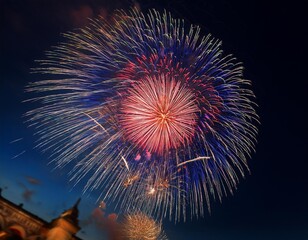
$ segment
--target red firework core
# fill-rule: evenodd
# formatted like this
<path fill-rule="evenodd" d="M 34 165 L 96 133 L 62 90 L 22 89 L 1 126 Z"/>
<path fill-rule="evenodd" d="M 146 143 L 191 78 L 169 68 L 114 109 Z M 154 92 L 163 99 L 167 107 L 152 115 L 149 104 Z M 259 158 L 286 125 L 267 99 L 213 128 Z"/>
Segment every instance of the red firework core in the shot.
<path fill-rule="evenodd" d="M 182 81 L 177 81 L 170 76 L 161 75 L 157 77 L 151 76 L 135 82 L 127 91 L 123 100 L 120 117 L 121 126 L 124 131 L 125 138 L 144 149 L 161 155 L 170 149 L 174 149 L 190 142 L 194 134 L 198 109 L 194 99 L 193 93 L 184 85 Z"/>

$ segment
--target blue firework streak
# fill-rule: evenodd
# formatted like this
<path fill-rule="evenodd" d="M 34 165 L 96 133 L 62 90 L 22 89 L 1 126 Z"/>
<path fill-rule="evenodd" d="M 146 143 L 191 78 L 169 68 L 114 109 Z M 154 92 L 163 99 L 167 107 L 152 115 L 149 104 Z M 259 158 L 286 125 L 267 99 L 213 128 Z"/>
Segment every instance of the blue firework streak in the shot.
<path fill-rule="evenodd" d="M 208 35 L 200 38 L 200 28 L 195 26 L 185 28 L 183 20 L 174 19 L 167 11 L 161 14 L 154 10 L 145 15 L 134 10 L 127 13 L 119 10 L 110 23 L 104 20 L 93 20 L 90 26 L 75 33 L 65 34 L 66 41 L 47 54 L 47 60 L 40 61 L 41 67 L 37 69 L 38 73 L 46 75 L 46 79 L 29 84 L 27 90 L 38 95 L 33 101 L 40 101 L 42 106 L 27 113 L 40 138 L 38 146 L 44 150 L 51 150 L 53 159 L 59 168 L 73 162 L 72 179 L 77 183 L 84 178 L 88 179 L 84 190 L 101 189 L 103 201 L 115 202 L 123 212 L 136 208 L 152 215 L 178 220 L 186 217 L 189 208 L 192 216 L 203 216 L 205 209 L 210 207 L 210 195 L 220 198 L 237 187 L 238 177 L 248 170 L 247 160 L 254 148 L 256 140 L 258 117 L 254 109 L 254 93 L 249 89 L 250 81 L 243 79 L 243 67 L 231 55 L 225 56 L 221 49 L 221 42 Z"/>

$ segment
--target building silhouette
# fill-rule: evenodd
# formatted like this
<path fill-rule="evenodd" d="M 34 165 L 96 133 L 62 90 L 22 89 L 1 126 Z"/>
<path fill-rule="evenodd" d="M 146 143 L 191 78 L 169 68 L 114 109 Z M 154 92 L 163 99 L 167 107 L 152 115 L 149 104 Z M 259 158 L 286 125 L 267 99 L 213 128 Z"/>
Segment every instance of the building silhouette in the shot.
<path fill-rule="evenodd" d="M 0 191 L 0 240 L 82 240 L 75 235 L 80 229 L 78 218 L 79 211 L 78 210 L 78 206 L 80 199 L 70 209 L 66 210 L 58 217 L 49 222 L 46 221 L 28 211 L 23 208 L 22 204 L 18 205 L 12 202 L 5 198 L 1 194 L 1 188 Z"/>

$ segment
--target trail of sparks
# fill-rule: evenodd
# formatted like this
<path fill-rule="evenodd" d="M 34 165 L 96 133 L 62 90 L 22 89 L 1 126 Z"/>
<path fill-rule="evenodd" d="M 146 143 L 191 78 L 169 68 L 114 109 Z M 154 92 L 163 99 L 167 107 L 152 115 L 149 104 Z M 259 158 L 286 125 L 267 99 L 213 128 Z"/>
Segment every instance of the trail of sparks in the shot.
<path fill-rule="evenodd" d="M 125 165 L 128 170 L 130 170 L 127 162 L 125 158 L 122 156 L 121 158 L 124 162 Z"/>
<path fill-rule="evenodd" d="M 107 130 L 95 119 L 88 114 L 84 112 L 83 113 L 83 114 L 90 118 L 92 120 L 93 120 L 94 123 L 102 129 L 103 129 L 104 132 L 108 134 Z"/>
<path fill-rule="evenodd" d="M 177 167 L 179 167 L 188 163 L 197 161 L 202 160 L 207 160 L 211 158 L 209 157 L 198 157 L 193 159 L 192 159 L 182 162 L 178 164 L 177 163 Z"/>

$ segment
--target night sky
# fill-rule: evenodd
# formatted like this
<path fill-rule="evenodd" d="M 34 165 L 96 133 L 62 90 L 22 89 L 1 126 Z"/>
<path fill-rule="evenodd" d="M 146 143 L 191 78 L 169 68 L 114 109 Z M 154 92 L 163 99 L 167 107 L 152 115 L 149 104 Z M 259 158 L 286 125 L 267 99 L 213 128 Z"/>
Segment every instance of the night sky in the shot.
<path fill-rule="evenodd" d="M 201 219 L 175 224 L 165 221 L 164 227 L 169 239 L 204 239 L 211 240 L 234 239 L 303 240 L 308 239 L 308 210 L 307 103 L 307 74 L 308 64 L 304 49 L 307 43 L 303 38 L 307 29 L 304 7 L 292 0 L 287 3 L 271 1 L 208 1 L 179 0 L 165 1 L 78 1 L 53 1 L 1 0 L 0 5 L 0 54 L 1 58 L 0 69 L 1 86 L 0 91 L 1 116 L 0 121 L 0 186 L 3 190 L 3 195 L 17 204 L 23 202 L 26 209 L 49 221 L 74 204 L 81 195 L 80 216 L 82 226 L 86 226 L 79 236 L 85 239 L 104 239 L 92 220 L 97 210 L 97 192 L 82 194 L 82 186 L 73 187 L 73 183 L 68 181 L 68 169 L 54 169 L 48 158 L 49 154 L 34 149 L 35 143 L 34 129 L 29 127 L 22 115 L 34 105 L 21 102 L 31 97 L 24 93 L 24 87 L 28 82 L 38 80 L 39 76 L 32 74 L 30 69 L 38 66 L 35 60 L 44 58 L 44 52 L 63 40 L 62 33 L 84 26 L 88 23 L 87 17 L 95 17 L 100 14 L 108 18 L 116 8 L 128 9 L 134 5 L 138 5 L 142 11 L 152 8 L 171 11 L 175 17 L 183 18 L 186 22 L 201 26 L 204 34 L 209 32 L 223 41 L 223 48 L 226 53 L 233 53 L 245 66 L 244 77 L 252 81 L 257 100 L 261 123 L 256 151 L 249 163 L 251 174 L 247 173 L 246 178 L 242 179 L 234 195 L 223 198 L 222 203 L 212 201 L 212 212 Z M 107 206 L 105 216 L 113 212 L 111 207 Z"/>

